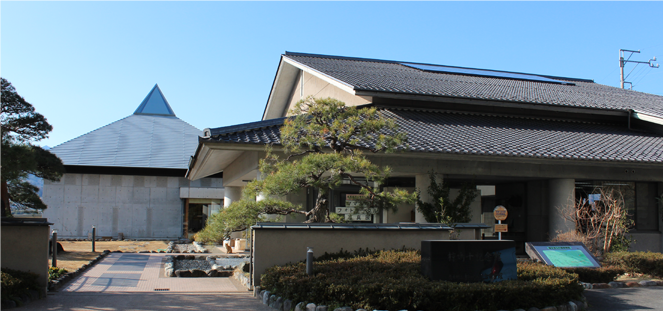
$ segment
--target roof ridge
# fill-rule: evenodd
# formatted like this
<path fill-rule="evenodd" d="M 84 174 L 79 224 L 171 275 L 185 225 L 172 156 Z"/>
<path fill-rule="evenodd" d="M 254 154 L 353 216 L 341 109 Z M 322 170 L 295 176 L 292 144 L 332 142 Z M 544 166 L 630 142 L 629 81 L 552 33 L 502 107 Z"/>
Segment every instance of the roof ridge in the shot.
<path fill-rule="evenodd" d="M 226 135 L 264 128 L 266 128 L 278 125 L 283 124 L 284 120 L 290 117 L 283 117 L 279 118 L 272 119 L 246 123 L 228 126 L 215 128 L 207 128 L 203 131 L 205 136 L 211 136 Z"/>

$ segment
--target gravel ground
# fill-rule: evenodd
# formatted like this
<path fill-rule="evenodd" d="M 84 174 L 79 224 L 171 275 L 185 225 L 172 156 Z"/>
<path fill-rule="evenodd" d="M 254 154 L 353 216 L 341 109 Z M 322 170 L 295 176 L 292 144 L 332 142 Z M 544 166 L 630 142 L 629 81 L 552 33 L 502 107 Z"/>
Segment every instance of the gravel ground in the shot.
<path fill-rule="evenodd" d="M 211 269 L 211 267 L 210 263 L 206 260 L 202 259 L 203 260 L 197 260 L 199 259 L 194 260 L 188 259 L 190 260 L 183 259 L 185 260 L 175 260 L 174 263 L 174 270 L 193 270 L 191 269 L 207 270 Z"/>

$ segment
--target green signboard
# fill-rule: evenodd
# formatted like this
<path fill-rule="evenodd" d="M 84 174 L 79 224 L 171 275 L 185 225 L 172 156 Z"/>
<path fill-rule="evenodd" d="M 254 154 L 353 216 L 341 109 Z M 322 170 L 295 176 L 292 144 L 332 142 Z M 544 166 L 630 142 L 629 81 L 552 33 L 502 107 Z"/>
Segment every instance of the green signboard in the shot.
<path fill-rule="evenodd" d="M 553 242 L 530 242 L 526 244 L 527 253 L 530 257 L 554 266 L 559 267 L 571 268 L 582 267 L 596 268 L 601 267 L 597 259 L 593 257 L 582 243 L 578 242 L 561 242 L 557 243 Z"/>

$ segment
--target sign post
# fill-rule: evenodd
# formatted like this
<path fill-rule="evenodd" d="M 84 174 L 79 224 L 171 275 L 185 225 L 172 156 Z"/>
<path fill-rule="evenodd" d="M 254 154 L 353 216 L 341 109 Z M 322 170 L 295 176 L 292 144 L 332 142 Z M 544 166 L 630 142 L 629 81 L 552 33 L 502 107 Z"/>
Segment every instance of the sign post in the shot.
<path fill-rule="evenodd" d="M 498 232 L 498 239 L 501 240 L 501 236 L 502 232 L 508 232 L 508 226 L 506 225 L 502 225 L 501 221 L 506 219 L 508 215 L 508 211 L 507 210 L 504 206 L 500 205 L 494 208 L 494 218 L 498 221 L 498 225 L 495 226 L 495 231 Z"/>

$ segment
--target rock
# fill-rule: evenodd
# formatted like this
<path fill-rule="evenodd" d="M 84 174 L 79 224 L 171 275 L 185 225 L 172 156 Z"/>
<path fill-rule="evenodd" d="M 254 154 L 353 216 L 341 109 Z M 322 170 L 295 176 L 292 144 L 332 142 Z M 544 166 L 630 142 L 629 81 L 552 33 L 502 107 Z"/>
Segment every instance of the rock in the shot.
<path fill-rule="evenodd" d="M 295 311 L 305 311 L 306 309 L 306 304 L 303 302 L 298 303 L 295 307 Z"/>
<path fill-rule="evenodd" d="M 624 284 L 628 287 L 637 287 L 641 285 L 637 282 L 630 281 L 632 282 L 627 282 Z"/>
<path fill-rule="evenodd" d="M 274 308 L 274 304 L 275 304 L 277 298 L 276 295 L 270 295 L 268 302 L 268 306 L 272 308 Z"/>
<path fill-rule="evenodd" d="M 557 309 L 557 311 L 569 311 L 567 307 L 567 305 L 560 305 L 556 307 Z"/>
<path fill-rule="evenodd" d="M 614 281 L 613 282 L 609 282 L 608 285 L 613 288 L 618 288 L 625 287 L 625 286 L 624 282 Z"/>
<path fill-rule="evenodd" d="M 516 311 L 526 311 L 523 309 L 515 309 L 517 310 L 513 310 Z"/>
<path fill-rule="evenodd" d="M 284 299 L 281 297 L 277 297 L 277 299 L 275 301 L 273 306 L 272 307 L 278 310 L 282 310 L 283 308 Z M 289 309 L 287 310 L 289 311 Z"/>
<path fill-rule="evenodd" d="M 578 307 L 574 302 L 570 301 L 568 303 L 568 310 L 571 311 L 579 311 L 579 308 Z"/>
<path fill-rule="evenodd" d="M 264 294 L 266 290 L 261 290 L 258 295 L 258 297 L 261 301 L 263 299 L 264 295 Z"/>
<path fill-rule="evenodd" d="M 194 269 L 192 270 L 188 270 L 191 271 L 192 277 L 206 277 L 207 275 L 207 273 L 203 270 L 198 269 Z"/>
<path fill-rule="evenodd" d="M 306 306 L 306 311 L 316 311 L 316 305 L 313 303 L 308 303 Z"/>
<path fill-rule="evenodd" d="M 271 296 L 271 292 L 269 291 L 265 291 L 263 297 L 262 302 L 263 300 L 263 304 L 268 305 L 269 301 L 269 297 Z"/>
<path fill-rule="evenodd" d="M 611 286 L 606 283 L 594 283 L 593 286 L 594 289 L 600 289 L 611 288 L 609 287 Z"/>
<path fill-rule="evenodd" d="M 315 311 L 328 311 L 328 306 L 321 305 L 323 306 L 317 306 L 315 309 Z"/>
<path fill-rule="evenodd" d="M 642 281 L 641 281 L 638 283 L 642 286 L 656 286 L 658 285 L 656 281 L 646 280 Z"/>
<path fill-rule="evenodd" d="M 165 269 L 165 276 L 167 277 L 171 277 L 175 276 L 174 270 L 172 268 L 169 268 Z"/>
<path fill-rule="evenodd" d="M 557 308 L 553 306 L 550 306 L 546 307 L 540 310 L 543 311 L 557 311 Z"/>
<path fill-rule="evenodd" d="M 293 310 L 292 309 L 292 301 L 287 299 L 283 301 L 283 303 L 282 310 L 287 311 Z"/>
<path fill-rule="evenodd" d="M 216 270 L 207 270 L 206 273 L 208 277 L 218 277 L 219 272 Z"/>

